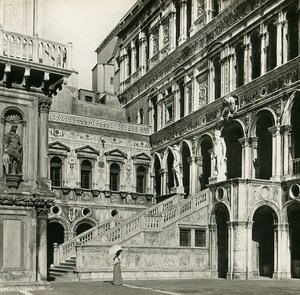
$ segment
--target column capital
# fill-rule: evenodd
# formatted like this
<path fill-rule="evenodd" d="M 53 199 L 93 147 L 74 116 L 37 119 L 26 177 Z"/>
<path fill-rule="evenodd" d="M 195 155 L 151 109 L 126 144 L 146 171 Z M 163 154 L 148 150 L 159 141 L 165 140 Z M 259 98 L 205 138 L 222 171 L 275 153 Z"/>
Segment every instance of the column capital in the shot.
<path fill-rule="evenodd" d="M 37 212 L 38 219 L 47 219 L 48 217 L 49 209 L 47 208 L 39 208 L 38 207 Z"/>
<path fill-rule="evenodd" d="M 273 137 L 274 136 L 279 132 L 280 132 L 280 126 L 276 125 L 277 126 L 273 126 L 267 129 L 272 133 Z"/>
<path fill-rule="evenodd" d="M 280 128 L 281 133 L 284 133 L 289 134 L 292 130 L 292 125 L 282 125 Z"/>
<path fill-rule="evenodd" d="M 39 112 L 42 113 L 49 113 L 52 103 L 52 98 L 45 96 L 43 96 L 38 98 L 38 104 Z"/>
<path fill-rule="evenodd" d="M 250 138 L 248 137 L 244 137 L 237 140 L 243 145 L 241 146 L 249 146 L 249 144 Z"/>

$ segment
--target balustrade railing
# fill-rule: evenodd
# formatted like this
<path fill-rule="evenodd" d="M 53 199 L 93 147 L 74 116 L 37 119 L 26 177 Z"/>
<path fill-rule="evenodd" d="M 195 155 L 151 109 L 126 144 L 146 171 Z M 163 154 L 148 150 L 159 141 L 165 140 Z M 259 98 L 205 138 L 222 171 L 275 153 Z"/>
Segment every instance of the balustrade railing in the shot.
<path fill-rule="evenodd" d="M 30 36 L 12 32 L 6 31 L 0 28 L 0 56 L 4 56 L 6 57 L 13 58 L 25 61 L 40 63 L 49 66 L 57 67 L 58 68 L 71 69 L 72 65 L 72 60 L 71 58 L 72 54 L 71 50 L 72 46 L 70 42 L 68 45 L 41 39 L 37 36 Z"/>
<path fill-rule="evenodd" d="M 119 221 L 114 219 L 110 219 L 102 223 L 97 226 L 90 229 L 78 235 L 72 239 L 68 241 L 65 242 L 57 247 L 56 248 L 54 252 L 54 263 L 57 264 L 72 256 L 75 252 L 77 243 L 78 244 L 86 244 L 87 242 L 108 231 L 112 228 L 119 225 Z"/>
<path fill-rule="evenodd" d="M 294 175 L 299 174 L 300 174 L 300 158 L 295 158 L 297 159 L 293 159 L 293 173 Z"/>
<path fill-rule="evenodd" d="M 190 196 L 188 199 L 177 202 L 178 196 L 173 197 L 172 200 L 168 199 L 161 203 L 157 204 L 155 208 L 145 210 L 143 213 L 135 217 L 121 225 L 111 230 L 103 235 L 103 242 L 107 243 L 111 242 L 120 243 L 125 240 L 136 234 L 141 230 L 146 230 L 150 228 L 157 230 L 162 230 L 166 226 L 171 223 L 198 209 L 207 205 L 208 201 L 208 197 L 209 189 L 206 189 L 193 196 Z M 117 237 L 113 240 L 111 238 L 111 236 Z M 150 215 L 155 214 L 155 217 Z"/>

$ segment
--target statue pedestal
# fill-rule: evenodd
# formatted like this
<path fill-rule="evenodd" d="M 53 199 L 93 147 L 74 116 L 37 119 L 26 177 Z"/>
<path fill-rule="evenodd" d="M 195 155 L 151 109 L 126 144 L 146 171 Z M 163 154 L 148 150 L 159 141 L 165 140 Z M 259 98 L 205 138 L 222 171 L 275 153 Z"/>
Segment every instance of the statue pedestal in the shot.
<path fill-rule="evenodd" d="M 176 187 L 171 188 L 171 193 L 180 194 L 182 195 L 185 194 L 184 191 L 184 187 L 180 186 Z"/>
<path fill-rule="evenodd" d="M 22 175 L 20 174 L 8 174 L 7 176 L 6 174 L 6 179 L 7 185 L 9 188 L 13 188 L 18 189 L 20 184 L 22 181 Z"/>
<path fill-rule="evenodd" d="M 224 176 L 212 176 L 214 177 L 210 177 L 209 180 L 209 184 L 217 183 L 218 182 L 225 181 L 226 179 L 226 177 Z"/>

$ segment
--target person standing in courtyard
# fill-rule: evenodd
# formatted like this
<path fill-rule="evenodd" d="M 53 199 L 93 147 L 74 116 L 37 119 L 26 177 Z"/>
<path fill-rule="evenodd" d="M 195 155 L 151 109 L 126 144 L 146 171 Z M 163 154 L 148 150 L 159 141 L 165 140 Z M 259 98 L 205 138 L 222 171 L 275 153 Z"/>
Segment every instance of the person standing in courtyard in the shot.
<path fill-rule="evenodd" d="M 122 250 L 118 250 L 116 253 L 114 258 L 113 259 L 114 264 L 113 269 L 113 280 L 112 284 L 115 285 L 123 285 L 123 282 L 121 270 L 121 258 L 120 256 L 122 252 Z"/>

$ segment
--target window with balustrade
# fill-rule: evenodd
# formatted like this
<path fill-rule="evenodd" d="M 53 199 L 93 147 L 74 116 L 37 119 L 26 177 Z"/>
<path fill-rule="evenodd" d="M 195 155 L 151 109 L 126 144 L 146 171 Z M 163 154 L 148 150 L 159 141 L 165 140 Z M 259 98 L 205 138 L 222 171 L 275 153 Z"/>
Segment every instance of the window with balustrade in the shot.
<path fill-rule="evenodd" d="M 91 189 L 92 187 L 92 166 L 93 168 L 91 161 L 87 160 L 83 160 L 81 163 L 80 169 L 81 175 L 81 188 L 87 189 Z"/>
<path fill-rule="evenodd" d="M 119 164 L 115 163 L 112 163 L 110 166 L 110 190 L 113 191 L 119 191 L 120 183 L 120 168 Z"/>
<path fill-rule="evenodd" d="M 145 193 L 146 191 L 146 177 L 147 169 L 143 166 L 138 166 L 136 172 L 136 191 L 139 193 Z"/>
<path fill-rule="evenodd" d="M 55 156 L 51 158 L 50 163 L 50 173 L 51 185 L 59 187 L 62 186 L 62 160 L 60 157 L 56 156 Z"/>

